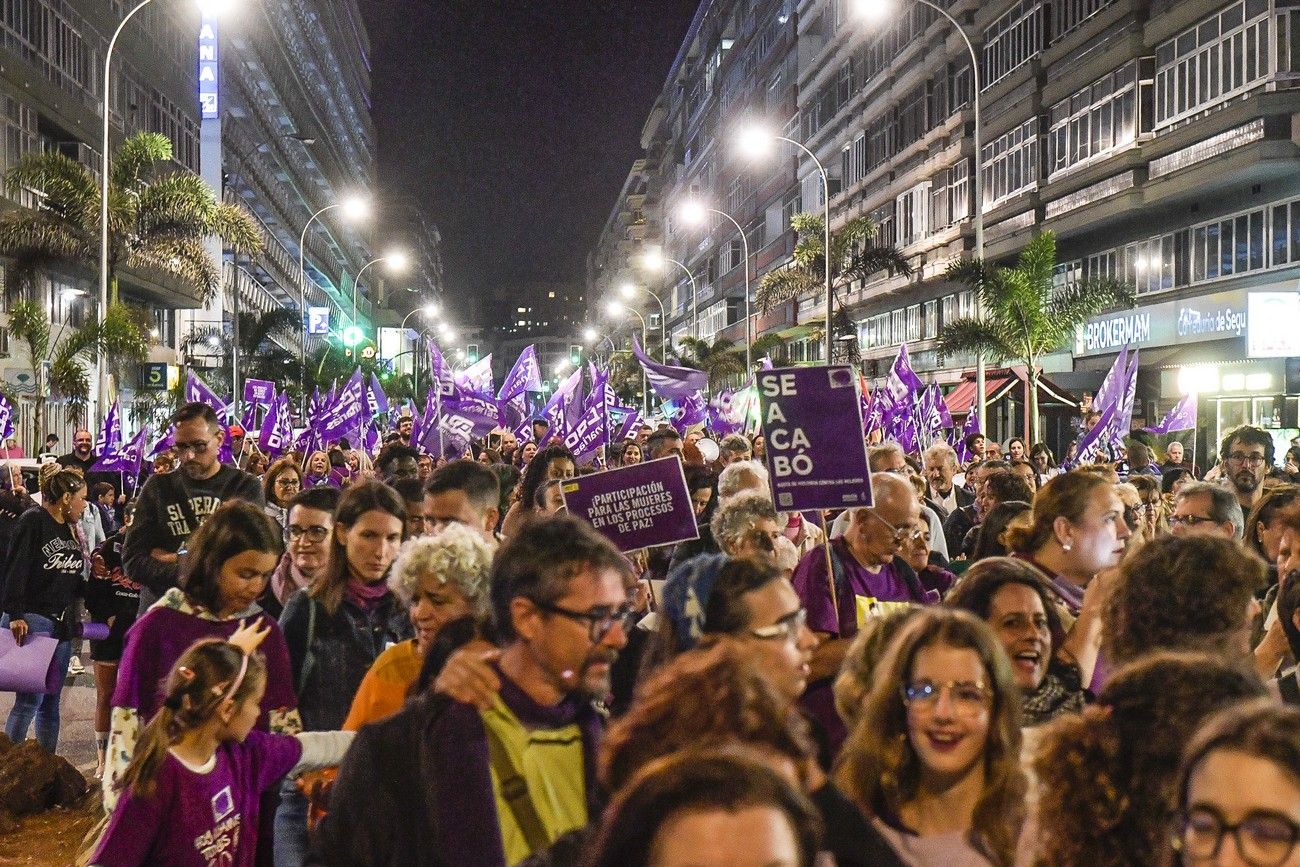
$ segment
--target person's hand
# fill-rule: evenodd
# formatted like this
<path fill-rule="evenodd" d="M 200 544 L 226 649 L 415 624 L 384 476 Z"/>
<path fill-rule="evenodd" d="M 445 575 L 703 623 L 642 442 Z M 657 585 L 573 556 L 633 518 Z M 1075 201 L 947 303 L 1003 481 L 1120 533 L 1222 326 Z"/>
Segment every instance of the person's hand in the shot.
<path fill-rule="evenodd" d="M 107 618 L 106 625 L 111 629 L 116 619 L 115 614 Z"/>
<path fill-rule="evenodd" d="M 23 642 L 29 631 L 28 625 L 24 619 L 11 619 L 9 626 L 17 645 L 22 646 Z"/>
<path fill-rule="evenodd" d="M 642 614 L 649 610 L 651 598 L 651 590 L 648 579 L 638 579 L 633 592 L 632 603 L 635 611 Z"/>
<path fill-rule="evenodd" d="M 256 650 L 271 631 L 270 624 L 264 618 L 256 617 L 251 624 L 246 624 L 244 620 L 240 620 L 239 626 L 227 641 L 236 646 L 246 655 L 250 655 Z"/>
<path fill-rule="evenodd" d="M 177 553 L 172 552 L 168 552 L 160 548 L 155 548 L 151 550 L 151 557 L 163 563 L 170 564 L 174 564 L 178 563 L 179 558 Z"/>
<path fill-rule="evenodd" d="M 488 710 L 501 689 L 501 681 L 490 663 L 500 658 L 501 651 L 486 641 L 476 639 L 463 646 L 450 656 L 434 683 L 433 691 L 447 696 L 458 702 L 473 705 L 482 710 Z"/>

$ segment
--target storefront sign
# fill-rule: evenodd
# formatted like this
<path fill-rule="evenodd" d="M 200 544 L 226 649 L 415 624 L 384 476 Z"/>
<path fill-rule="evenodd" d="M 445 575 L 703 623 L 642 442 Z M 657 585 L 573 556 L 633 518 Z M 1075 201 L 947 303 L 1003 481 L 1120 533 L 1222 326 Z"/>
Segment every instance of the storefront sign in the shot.
<path fill-rule="evenodd" d="M 198 92 L 202 119 L 214 119 L 219 117 L 219 78 L 220 72 L 218 32 L 215 19 L 204 15 L 201 23 L 198 48 Z"/>
<path fill-rule="evenodd" d="M 861 435 L 862 421 L 856 374 L 850 367 L 781 368 L 757 373 L 762 430 L 766 443 L 766 455 L 773 497 L 778 509 L 792 511 L 871 506 L 872 498 L 865 443 Z"/>
<path fill-rule="evenodd" d="M 698 531 L 680 460 L 674 456 L 574 478 L 563 483 L 562 490 L 567 511 L 585 520 L 607 537 L 623 552 L 698 538 Z"/>
<path fill-rule="evenodd" d="M 1136 348 L 1158 347 L 1191 342 L 1198 342 L 1245 336 L 1247 329 L 1248 316 L 1246 294 L 1243 290 L 1234 290 L 1177 301 L 1161 302 L 1095 317 L 1079 328 L 1076 333 L 1074 355 L 1087 356 L 1118 352 L 1126 345 Z"/>
<path fill-rule="evenodd" d="M 1300 293 L 1290 292 L 1251 292 L 1248 297 L 1249 325 L 1247 343 L 1249 358 L 1259 358 L 1300 356 Z"/>

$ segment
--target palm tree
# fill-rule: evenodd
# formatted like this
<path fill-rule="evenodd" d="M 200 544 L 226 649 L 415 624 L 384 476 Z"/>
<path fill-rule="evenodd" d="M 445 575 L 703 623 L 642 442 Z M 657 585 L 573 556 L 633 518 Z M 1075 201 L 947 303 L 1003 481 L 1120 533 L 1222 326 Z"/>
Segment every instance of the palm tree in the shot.
<path fill-rule="evenodd" d="M 294 337 L 300 326 L 298 311 L 290 308 L 277 308 L 266 312 L 240 311 L 239 316 L 239 344 L 238 361 L 243 381 L 252 378 L 272 381 L 295 397 L 300 389 L 300 367 L 295 364 L 298 358 L 272 339 L 278 336 Z M 199 354 L 222 357 L 217 377 L 219 393 L 224 393 L 233 387 L 233 336 L 220 326 L 210 325 L 193 328 L 181 341 L 181 352 L 188 356 Z"/>
<path fill-rule="evenodd" d="M 66 399 L 74 417 L 80 419 L 89 398 L 90 385 L 86 365 L 98 352 L 118 366 L 144 361 L 148 350 L 148 342 L 137 312 L 120 303 L 112 303 L 103 322 L 88 320 L 77 328 L 54 335 L 48 312 L 44 305 L 29 301 L 20 301 L 11 306 L 9 312 L 9 330 L 25 347 L 34 378 L 34 430 L 38 433 L 45 429 L 44 412 L 47 399 Z"/>
<path fill-rule="evenodd" d="M 1107 277 L 1055 287 L 1053 278 L 1056 262 L 1055 233 L 1045 231 L 1027 245 L 1014 268 L 994 268 L 979 259 L 954 262 L 947 270 L 947 280 L 966 284 L 977 292 L 984 310 L 983 319 L 967 317 L 945 324 L 938 335 L 939 358 L 961 352 L 979 352 L 998 362 L 1014 359 L 1025 366 L 1028 379 L 1030 431 L 1036 436 L 1039 428 L 1038 385 L 1040 374 L 1038 363 L 1043 356 L 1066 347 L 1080 325 L 1104 309 L 1115 306 L 1135 306 L 1135 288 Z"/>
<path fill-rule="evenodd" d="M 703 371 L 707 374 L 711 392 L 723 386 L 729 377 L 738 377 L 745 373 L 744 348 L 734 341 L 722 338 L 716 339 L 711 344 L 706 340 L 690 337 L 683 337 L 678 341 L 683 365 Z"/>
<path fill-rule="evenodd" d="M 765 312 L 782 303 L 823 290 L 825 285 L 824 222 L 821 216 L 804 213 L 795 216 L 790 223 L 798 236 L 789 267 L 771 271 L 761 279 L 756 295 L 760 311 Z M 838 230 L 831 233 L 831 287 L 836 295 L 855 282 L 865 280 L 878 273 L 908 276 L 913 272 L 910 264 L 895 246 L 872 245 L 878 228 L 868 217 L 859 216 L 851 219 Z M 849 341 L 835 341 L 837 359 L 855 360 L 856 340 L 853 347 L 839 345 Z M 836 316 L 831 325 L 840 328 L 840 319 Z"/>
<path fill-rule="evenodd" d="M 786 340 L 774 333 L 769 333 L 757 337 L 751 345 L 751 352 L 753 357 L 760 359 L 765 356 L 769 356 L 776 366 L 781 366 L 785 361 Z"/>
<path fill-rule="evenodd" d="M 238 252 L 254 254 L 261 250 L 260 230 L 251 216 L 240 207 L 221 203 L 203 180 L 189 171 L 167 168 L 173 154 L 170 139 L 158 133 L 140 133 L 127 138 L 113 158 L 109 188 L 109 276 L 114 300 L 120 268 L 142 269 L 186 286 L 205 304 L 220 288 L 220 271 L 204 247 L 206 238 L 217 236 Z M 27 287 L 37 272 L 59 266 L 88 271 L 95 267 L 99 257 L 100 211 L 99 181 L 88 167 L 56 151 L 27 155 L 5 177 L 6 188 L 12 198 L 33 191 L 39 200 L 35 210 L 16 210 L 0 216 L 0 254 L 11 258 L 17 286 Z"/>

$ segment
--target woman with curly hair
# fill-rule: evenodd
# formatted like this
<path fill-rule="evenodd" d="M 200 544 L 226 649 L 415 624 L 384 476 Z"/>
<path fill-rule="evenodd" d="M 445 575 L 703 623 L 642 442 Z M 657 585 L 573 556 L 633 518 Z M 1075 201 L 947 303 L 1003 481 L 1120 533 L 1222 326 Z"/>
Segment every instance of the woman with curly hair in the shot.
<path fill-rule="evenodd" d="M 1295 867 L 1300 861 L 1300 708 L 1284 707 L 1266 701 L 1249 703 L 1220 712 L 1205 722 L 1187 748 L 1177 785 L 1167 865 L 1221 864 L 1235 854 L 1238 863 Z"/>
<path fill-rule="evenodd" d="M 1121 566 L 1118 577 L 1105 603 L 1102 615 L 1103 652 L 1110 663 L 1119 666 L 1155 649 L 1205 650 L 1244 664 L 1250 657 L 1250 628 L 1260 608 L 1254 594 L 1264 587 L 1265 567 L 1261 560 L 1244 552 L 1236 541 L 1206 536 L 1168 536 L 1145 545 Z"/>
<path fill-rule="evenodd" d="M 931 607 L 916 614 L 895 637 L 882 663 L 862 717 L 844 747 L 834 779 L 907 864 L 998 865 L 1011 865 L 1022 818 L 1025 781 L 1020 766 L 1019 693 L 1005 653 L 988 625 L 966 612 Z"/>
<path fill-rule="evenodd" d="M 1114 674 L 1094 704 L 1078 715 L 1062 716 L 1047 728 L 1033 765 L 1039 784 L 1035 830 L 1022 841 L 1022 862 L 1043 867 L 1134 867 L 1157 864 L 1167 848 L 1167 813 L 1179 756 L 1188 734 L 1207 716 L 1238 701 L 1263 697 L 1267 692 L 1256 676 L 1241 667 L 1203 653 L 1159 652 L 1147 656 Z"/>

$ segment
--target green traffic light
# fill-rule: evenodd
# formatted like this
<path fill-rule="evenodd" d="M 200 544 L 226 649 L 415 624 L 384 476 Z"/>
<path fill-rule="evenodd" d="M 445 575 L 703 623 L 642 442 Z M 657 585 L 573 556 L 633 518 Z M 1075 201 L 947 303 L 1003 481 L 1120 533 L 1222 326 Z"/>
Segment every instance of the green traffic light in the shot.
<path fill-rule="evenodd" d="M 349 326 L 343 330 L 343 342 L 348 346 L 354 346 L 365 338 L 361 329 L 356 326 Z"/>

